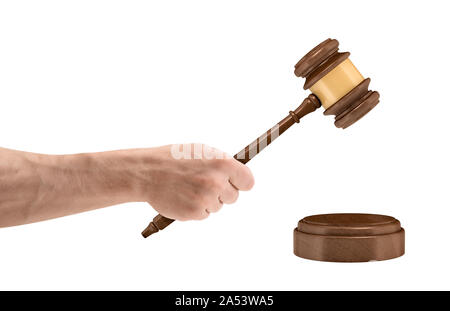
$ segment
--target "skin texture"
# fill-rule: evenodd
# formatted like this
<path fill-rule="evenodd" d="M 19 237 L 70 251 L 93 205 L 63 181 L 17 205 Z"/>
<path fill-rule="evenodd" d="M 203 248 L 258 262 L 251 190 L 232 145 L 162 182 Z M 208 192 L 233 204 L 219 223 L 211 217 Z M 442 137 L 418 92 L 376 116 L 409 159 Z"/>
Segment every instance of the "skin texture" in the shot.
<path fill-rule="evenodd" d="M 164 216 L 178 220 L 198 220 L 206 218 L 210 213 L 217 212 L 223 205 L 235 202 L 238 197 L 239 190 L 250 190 L 255 182 L 249 168 L 218 150 L 199 144 L 183 153 L 184 157 L 173 156 L 178 147 L 169 145 L 155 148 L 123 150 L 69 155 L 44 155 L 0 148 L 0 227 L 4 227 L 25 224 L 87 211 L 127 202 L 147 202 L 158 212 Z"/>

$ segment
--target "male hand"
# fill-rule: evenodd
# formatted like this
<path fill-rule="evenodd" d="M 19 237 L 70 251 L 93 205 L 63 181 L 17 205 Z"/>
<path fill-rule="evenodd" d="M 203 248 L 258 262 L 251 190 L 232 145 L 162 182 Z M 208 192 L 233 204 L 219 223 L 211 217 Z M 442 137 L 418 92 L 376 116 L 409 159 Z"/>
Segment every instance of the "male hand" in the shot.
<path fill-rule="evenodd" d="M 224 204 L 231 204 L 237 200 L 240 190 L 249 190 L 253 187 L 254 181 L 252 174 L 249 168 L 223 152 L 207 146 L 198 144 L 190 144 L 186 145 L 171 145 L 151 149 L 151 163 L 147 171 L 143 176 L 147 182 L 144 190 L 146 201 L 150 203 L 152 207 L 162 215 L 169 218 L 179 220 L 200 220 L 208 217 L 210 213 L 218 212 Z"/>

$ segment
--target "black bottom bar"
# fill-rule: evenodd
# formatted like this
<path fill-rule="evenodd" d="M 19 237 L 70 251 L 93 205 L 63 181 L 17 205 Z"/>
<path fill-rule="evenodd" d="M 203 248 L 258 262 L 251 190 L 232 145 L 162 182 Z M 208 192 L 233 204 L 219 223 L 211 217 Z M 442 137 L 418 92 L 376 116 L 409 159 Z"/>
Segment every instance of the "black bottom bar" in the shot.
<path fill-rule="evenodd" d="M 154 310 L 322 310 L 326 308 L 352 310 L 379 309 L 377 310 L 391 309 L 397 306 L 403 309 L 410 305 L 418 306 L 426 304 L 428 311 L 433 304 L 445 306 L 449 296 L 449 292 L 296 292 L 244 291 L 240 292 L 234 291 L 215 292 L 205 291 L 170 292 L 163 291 L 159 292 L 0 292 L 0 298 L 3 306 L 10 306 L 17 310 L 26 307 L 36 309 L 46 308 L 45 310 L 53 308 L 60 310 L 82 310 L 96 308 L 112 308 L 116 310 L 133 310 L 137 304 L 149 311 Z"/>

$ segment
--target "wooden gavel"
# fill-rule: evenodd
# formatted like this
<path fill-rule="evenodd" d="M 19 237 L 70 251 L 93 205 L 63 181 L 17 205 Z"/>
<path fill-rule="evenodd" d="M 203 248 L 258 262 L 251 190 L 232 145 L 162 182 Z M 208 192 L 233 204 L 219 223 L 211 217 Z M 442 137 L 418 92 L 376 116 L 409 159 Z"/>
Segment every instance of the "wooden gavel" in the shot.
<path fill-rule="evenodd" d="M 350 52 L 338 52 L 339 42 L 334 39 L 327 39 L 321 43 L 304 56 L 295 66 L 295 76 L 306 78 L 304 89 L 309 89 L 313 93 L 306 97 L 298 108 L 291 112 L 282 120 L 234 156 L 235 159 L 245 164 L 294 124 L 299 122 L 302 117 L 314 111 L 322 105 L 325 109 L 324 115 L 335 115 L 335 126 L 345 129 L 360 119 L 379 103 L 379 92 L 368 90 L 370 78 L 364 78 L 349 59 Z M 145 238 L 165 228 L 175 221 L 158 214 L 142 233 Z"/>

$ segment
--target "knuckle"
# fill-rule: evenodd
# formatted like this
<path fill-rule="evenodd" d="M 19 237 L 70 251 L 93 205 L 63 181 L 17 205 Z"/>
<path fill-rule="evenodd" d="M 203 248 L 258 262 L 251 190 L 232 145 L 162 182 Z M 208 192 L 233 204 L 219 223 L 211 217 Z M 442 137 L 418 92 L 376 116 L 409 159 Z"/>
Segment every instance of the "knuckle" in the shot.
<path fill-rule="evenodd" d="M 215 177 L 211 179 L 209 186 L 213 195 L 217 196 L 217 193 L 220 193 L 225 187 L 225 182 L 221 179 L 217 177 Z"/>
<path fill-rule="evenodd" d="M 243 178 L 244 179 L 243 181 L 244 189 L 242 190 L 249 190 L 253 188 L 255 181 L 253 175 L 250 170 L 251 169 L 245 168 L 247 169 L 246 173 Z"/>
<path fill-rule="evenodd" d="M 230 203 L 234 203 L 238 200 L 239 194 L 239 192 L 238 191 L 234 191 L 233 195 L 231 196 Z"/>
<path fill-rule="evenodd" d="M 236 189 L 235 191 L 224 194 L 224 197 L 223 202 L 226 204 L 231 204 L 236 202 L 239 196 L 239 193 Z"/>
<path fill-rule="evenodd" d="M 207 198 L 204 196 L 199 196 L 197 200 L 191 202 L 189 210 L 192 213 L 190 214 L 195 214 L 200 213 L 206 210 L 208 207 L 209 206 Z"/>
<path fill-rule="evenodd" d="M 223 206 L 219 205 L 214 208 L 210 208 L 207 210 L 211 213 L 215 213 L 219 212 L 222 207 Z"/>
<path fill-rule="evenodd" d="M 255 183 L 255 181 L 253 175 L 250 175 L 248 182 L 247 187 L 248 190 L 252 189 Z"/>

